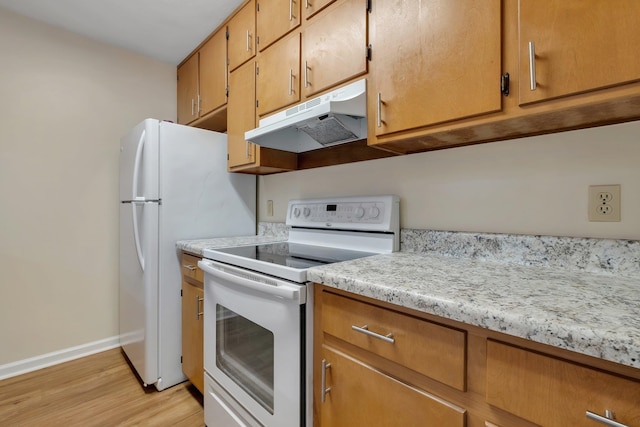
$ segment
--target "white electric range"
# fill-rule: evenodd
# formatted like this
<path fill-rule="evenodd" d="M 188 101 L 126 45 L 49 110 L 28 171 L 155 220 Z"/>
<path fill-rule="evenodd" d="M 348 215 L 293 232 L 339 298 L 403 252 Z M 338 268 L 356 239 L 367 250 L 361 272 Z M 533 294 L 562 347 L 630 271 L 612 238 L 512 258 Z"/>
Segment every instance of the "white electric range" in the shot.
<path fill-rule="evenodd" d="M 308 268 L 399 250 L 399 198 L 395 196 L 365 196 L 359 197 L 294 200 L 289 202 L 286 223 L 290 228 L 288 241 L 210 250 L 205 250 L 199 265 L 205 273 L 205 344 L 205 421 L 206 425 L 286 427 L 312 426 L 312 314 L 313 306 L 311 286 L 305 278 Z"/>

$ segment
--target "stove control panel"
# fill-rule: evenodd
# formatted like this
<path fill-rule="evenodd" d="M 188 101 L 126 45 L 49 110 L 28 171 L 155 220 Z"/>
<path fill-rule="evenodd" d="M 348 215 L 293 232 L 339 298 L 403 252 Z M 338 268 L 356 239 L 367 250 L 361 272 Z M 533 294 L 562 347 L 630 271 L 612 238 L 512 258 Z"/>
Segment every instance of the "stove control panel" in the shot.
<path fill-rule="evenodd" d="M 368 197 L 357 197 L 322 199 L 293 200 L 289 202 L 286 224 L 290 226 L 318 228 L 332 228 L 379 231 L 393 231 L 394 225 L 399 219 L 399 198 L 395 196 L 370 196 Z"/>

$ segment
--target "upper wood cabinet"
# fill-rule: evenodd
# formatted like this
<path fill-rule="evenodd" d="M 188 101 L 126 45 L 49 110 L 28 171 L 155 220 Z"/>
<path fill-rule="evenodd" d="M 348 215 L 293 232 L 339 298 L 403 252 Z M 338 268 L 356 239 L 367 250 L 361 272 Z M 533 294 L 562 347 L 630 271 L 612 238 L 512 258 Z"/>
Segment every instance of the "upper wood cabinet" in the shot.
<path fill-rule="evenodd" d="M 228 145 L 228 169 L 232 170 L 237 167 L 255 164 L 256 160 L 256 149 L 255 145 L 245 140 L 244 133 L 256 127 L 256 110 L 255 106 L 256 88 L 255 84 L 256 80 L 255 62 L 251 61 L 241 66 L 230 74 L 229 85 L 229 96 L 227 108 L 228 125 L 227 129 Z"/>
<path fill-rule="evenodd" d="M 327 6 L 336 0 L 304 0 L 303 7 L 303 11 L 305 19 L 309 19 L 316 13 L 320 11 Z"/>
<path fill-rule="evenodd" d="M 471 2 L 464 0 L 423 0 L 395 2 L 378 0 L 373 2 L 371 29 L 372 58 L 371 67 L 372 77 L 368 95 L 369 102 L 368 117 L 374 131 L 369 135 L 384 135 L 497 111 L 501 109 L 500 79 L 501 71 L 501 0 L 487 0 L 480 2 Z"/>
<path fill-rule="evenodd" d="M 221 30 L 212 35 L 200 48 L 178 67 L 177 73 L 178 77 L 177 87 L 178 123 L 183 124 L 189 124 L 204 118 L 209 114 L 226 105 L 227 79 L 227 66 L 226 57 L 227 53 L 226 32 Z M 226 114 L 219 120 L 213 120 L 210 128 L 221 131 L 226 130 Z"/>
<path fill-rule="evenodd" d="M 333 5 L 314 17 L 302 32 L 302 86 L 303 94 L 308 97 L 367 72 L 367 0 L 346 0 Z"/>
<path fill-rule="evenodd" d="M 257 86 L 258 116 L 262 116 L 294 103 L 300 101 L 300 33 L 296 32 L 281 40 L 260 54 L 257 60 L 258 65 L 257 74 Z"/>
<path fill-rule="evenodd" d="M 231 72 L 244 63 L 255 56 L 256 44 L 256 1 L 252 0 L 242 7 L 240 11 L 230 19 L 227 25 L 228 37 L 228 51 L 229 71 Z"/>
<path fill-rule="evenodd" d="M 298 27 L 301 22 L 301 2 L 305 0 L 257 0 L 257 31 L 258 37 L 257 39 L 259 50 L 263 50 L 292 30 Z"/>
<path fill-rule="evenodd" d="M 199 51 L 199 59 L 200 63 L 199 70 L 199 96 L 200 102 L 199 111 L 201 117 L 226 104 L 227 100 L 227 80 L 228 78 L 226 56 L 227 49 L 226 42 L 226 35 L 224 31 L 219 31 L 203 45 Z"/>
<path fill-rule="evenodd" d="M 198 53 L 195 53 L 182 64 L 177 70 L 177 120 L 179 124 L 187 124 L 198 118 L 197 104 L 198 100 L 198 68 L 199 60 Z"/>
<path fill-rule="evenodd" d="M 229 83 L 229 98 L 227 107 L 228 127 L 227 133 L 228 141 L 228 170 L 232 172 L 239 172 L 255 174 L 267 174 L 297 169 L 297 157 L 295 153 L 286 152 L 260 147 L 247 141 L 244 136 L 245 132 L 256 127 L 257 123 L 256 116 L 256 65 L 254 61 L 249 61 L 238 68 L 230 74 Z"/>
<path fill-rule="evenodd" d="M 640 79 L 640 60 L 637 55 L 640 42 L 640 3 L 636 0 L 566 0 L 562 1 L 546 0 L 519 0 L 519 46 L 520 60 L 519 85 L 520 105 L 614 86 Z"/>

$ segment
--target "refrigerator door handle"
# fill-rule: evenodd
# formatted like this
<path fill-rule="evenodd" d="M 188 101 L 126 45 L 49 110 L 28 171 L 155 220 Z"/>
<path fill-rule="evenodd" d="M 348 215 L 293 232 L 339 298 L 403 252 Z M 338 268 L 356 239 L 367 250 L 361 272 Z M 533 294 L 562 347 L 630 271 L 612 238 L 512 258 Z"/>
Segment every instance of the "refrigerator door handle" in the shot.
<path fill-rule="evenodd" d="M 144 273 L 145 270 L 145 265 L 144 259 L 141 248 L 139 230 L 138 222 L 136 213 L 138 203 L 131 203 L 132 214 L 133 224 L 134 238 L 136 249 L 137 257 L 141 268 Z"/>
<path fill-rule="evenodd" d="M 135 199 L 141 199 L 137 194 L 139 173 L 140 171 L 140 165 L 142 158 L 142 154 L 145 142 L 146 129 L 144 129 L 141 134 L 138 144 L 135 157 L 133 174 L 132 185 L 132 197 L 135 201 Z"/>
<path fill-rule="evenodd" d="M 138 143 L 134 165 L 132 185 L 132 195 L 134 202 L 136 201 L 140 202 L 144 201 L 144 197 L 140 197 L 136 194 L 138 187 L 138 179 L 140 170 L 140 166 L 142 158 L 142 154 L 144 146 L 146 133 L 146 129 L 143 129 Z M 144 264 L 144 258 L 141 249 L 139 227 L 136 213 L 137 207 L 137 203 L 132 203 L 132 213 L 134 237 L 136 248 L 137 257 L 143 273 L 145 269 Z"/>

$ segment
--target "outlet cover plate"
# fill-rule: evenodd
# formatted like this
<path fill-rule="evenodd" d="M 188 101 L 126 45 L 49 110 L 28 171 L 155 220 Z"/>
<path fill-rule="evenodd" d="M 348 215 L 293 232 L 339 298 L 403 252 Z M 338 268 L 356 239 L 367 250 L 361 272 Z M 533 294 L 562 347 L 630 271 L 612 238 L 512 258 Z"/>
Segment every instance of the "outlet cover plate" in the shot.
<path fill-rule="evenodd" d="M 602 222 L 621 222 L 621 185 L 615 185 L 597 185 L 589 186 L 588 215 L 589 221 Z"/>

